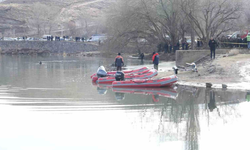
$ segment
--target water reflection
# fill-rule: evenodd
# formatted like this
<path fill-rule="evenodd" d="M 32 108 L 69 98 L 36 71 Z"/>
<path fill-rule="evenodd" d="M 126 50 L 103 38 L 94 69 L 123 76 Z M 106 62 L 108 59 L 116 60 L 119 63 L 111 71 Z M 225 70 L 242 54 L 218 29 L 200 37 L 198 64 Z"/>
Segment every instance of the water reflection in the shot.
<path fill-rule="evenodd" d="M 123 93 L 115 92 L 115 97 L 117 101 L 121 101 L 125 99 L 125 94 Z"/>
<path fill-rule="evenodd" d="M 152 98 L 151 104 L 162 104 L 160 105 L 155 105 L 155 112 L 161 112 L 154 114 L 155 116 L 151 116 L 151 119 L 155 117 L 159 118 L 159 123 L 158 127 L 155 132 L 161 137 L 161 140 L 166 141 L 163 139 L 175 140 L 179 140 L 184 139 L 186 144 L 185 145 L 185 149 L 190 150 L 199 150 L 199 138 L 201 130 L 200 123 L 200 119 L 205 117 L 208 127 L 212 121 L 210 120 L 219 119 L 225 123 L 229 121 L 233 118 L 239 117 L 238 109 L 237 107 L 239 103 L 246 101 L 248 93 L 244 91 L 227 90 L 207 88 L 201 88 L 189 86 L 181 86 L 169 88 L 128 88 L 112 88 L 107 85 L 106 89 L 109 93 L 113 93 L 117 99 L 122 100 L 124 105 L 126 100 L 125 95 L 132 96 L 139 95 L 137 94 L 147 96 L 148 99 Z M 149 108 L 145 107 L 145 111 L 141 111 L 142 121 L 146 115 Z M 137 103 L 141 103 L 138 101 L 144 101 L 141 99 L 134 99 L 132 100 L 137 100 Z M 214 116 L 213 112 L 216 113 L 218 117 Z M 211 115 L 216 118 L 211 119 Z M 132 98 L 129 96 L 128 100 Z"/>
<path fill-rule="evenodd" d="M 215 93 L 217 93 L 213 90 L 210 90 L 209 93 L 210 100 L 208 104 L 208 107 L 211 112 L 216 108 L 218 108 L 216 106 L 215 97 Z"/>
<path fill-rule="evenodd" d="M 118 149 L 110 146 L 117 143 L 123 145 L 126 139 L 126 145 L 132 145 L 137 144 L 138 147 L 144 146 L 143 149 L 178 149 L 177 147 L 182 144 L 179 149 L 194 150 L 203 149 L 211 144 L 203 139 L 209 141 L 224 128 L 230 134 L 233 130 L 227 126 L 234 120 L 237 122 L 244 122 L 242 115 L 248 116 L 247 111 L 240 112 L 244 106 L 248 111 L 246 101 L 250 101 L 250 91 L 228 90 L 203 88 L 188 86 L 176 86 L 169 88 L 113 88 L 109 85 L 91 85 L 91 80 L 89 77 L 98 68 L 99 64 L 109 65 L 114 59 L 102 59 L 94 61 L 88 58 L 64 58 L 6 57 L 0 56 L 0 107 L 2 123 L 0 126 L 1 135 L 0 136 L 1 141 L 17 127 L 8 128 L 8 126 L 17 124 L 17 122 L 9 123 L 9 121 L 14 120 L 27 119 L 24 121 L 20 121 L 24 127 L 35 127 L 34 131 L 41 129 L 46 125 L 50 134 L 60 126 L 62 130 L 75 129 L 75 133 L 68 131 L 70 135 L 65 137 L 76 138 L 78 134 L 83 136 L 77 140 L 82 144 L 82 137 L 93 145 L 101 143 L 109 143 L 110 145 L 102 149 Z M 40 137 L 42 133 L 38 135 L 28 130 L 24 130 L 21 128 L 13 134 L 16 134 L 21 131 L 22 135 L 29 135 L 33 137 Z M 249 133 L 248 128 L 249 123 L 243 124 L 236 124 L 237 131 L 245 125 L 244 132 Z M 44 114 L 39 117 L 35 115 L 33 119 L 24 116 L 35 113 Z M 58 134 L 52 134 L 54 139 L 61 138 L 61 130 Z M 221 138 L 218 140 L 229 139 L 222 134 L 218 134 Z M 25 109 L 25 115 L 19 115 L 21 109 Z M 242 143 L 238 139 L 234 139 L 234 143 Z M 71 138 L 60 144 L 66 143 L 73 140 Z M 136 66 L 141 63 L 137 59 Z M 58 123 L 58 118 L 62 118 L 62 121 Z M 136 147 L 125 147 L 128 149 L 133 149 Z M 52 114 L 58 114 L 54 119 Z M 47 118 L 50 118 L 50 123 L 48 124 Z M 47 134 L 43 139 L 48 139 Z M 14 140 L 10 138 L 9 143 Z M 12 118 L 7 116 L 12 114 Z M 78 122 L 83 119 L 83 123 Z M 6 130 L 6 134 L 1 134 Z M 81 147 L 81 149 L 86 149 L 86 147 Z M 50 125 L 55 126 L 52 129 Z M 20 137 L 16 140 L 22 140 Z M 142 141 L 137 143 L 138 139 Z M 38 64 L 42 61 L 41 65 Z"/>

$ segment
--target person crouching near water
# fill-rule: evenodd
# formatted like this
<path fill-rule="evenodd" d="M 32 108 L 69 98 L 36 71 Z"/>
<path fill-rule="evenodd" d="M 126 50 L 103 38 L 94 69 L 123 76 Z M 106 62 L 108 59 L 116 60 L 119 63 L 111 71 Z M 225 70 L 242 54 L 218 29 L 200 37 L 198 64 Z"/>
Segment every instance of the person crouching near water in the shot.
<path fill-rule="evenodd" d="M 122 69 L 122 67 L 124 64 L 123 58 L 119 52 L 115 59 L 115 66 L 117 67 L 117 71 L 121 71 Z"/>
<path fill-rule="evenodd" d="M 159 54 L 154 52 L 153 51 L 153 55 L 152 60 L 154 65 L 154 69 L 158 70 L 159 58 Z"/>

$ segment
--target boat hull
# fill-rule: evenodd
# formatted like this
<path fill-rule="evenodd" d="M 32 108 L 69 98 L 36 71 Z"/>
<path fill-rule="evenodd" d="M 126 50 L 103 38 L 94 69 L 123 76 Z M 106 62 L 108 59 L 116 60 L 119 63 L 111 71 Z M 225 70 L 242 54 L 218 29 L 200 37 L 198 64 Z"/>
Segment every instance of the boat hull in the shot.
<path fill-rule="evenodd" d="M 170 87 L 171 88 L 112 88 L 112 91 L 115 92 L 124 93 L 135 94 L 152 95 L 158 95 L 164 97 L 170 98 L 172 99 L 176 99 L 176 98 L 178 94 L 176 90 Z"/>
<path fill-rule="evenodd" d="M 152 87 L 167 87 L 171 86 L 175 83 L 176 83 L 178 79 L 177 76 L 174 75 L 172 76 L 159 79 L 139 79 L 124 81 L 114 81 L 112 84 L 113 88 L 135 88 Z"/>

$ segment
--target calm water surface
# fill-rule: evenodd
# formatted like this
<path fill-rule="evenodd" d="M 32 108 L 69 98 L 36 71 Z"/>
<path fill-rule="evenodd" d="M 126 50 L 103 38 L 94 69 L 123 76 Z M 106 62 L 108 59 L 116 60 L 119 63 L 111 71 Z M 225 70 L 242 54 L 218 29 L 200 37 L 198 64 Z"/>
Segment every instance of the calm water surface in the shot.
<path fill-rule="evenodd" d="M 0 150 L 121 150 L 135 149 L 150 150 L 164 150 L 168 149 L 181 150 L 223 150 L 221 149 L 233 150 L 237 149 L 244 150 L 249 150 L 248 144 L 250 132 L 250 123 L 249 119 L 250 107 L 249 99 L 250 93 L 247 91 L 212 89 L 181 86 L 169 88 L 125 89 L 113 89 L 106 85 L 93 85 L 89 76 L 95 72 L 100 64 L 107 66 L 113 62 L 113 59 L 95 58 L 59 57 L 4 56 L 0 56 L 0 116 L 1 120 L 0 127 Z M 142 66 L 140 61 L 136 59 L 126 59 L 127 65 L 130 68 Z M 171 69 L 174 63 L 164 63 L 159 66 Z M 143 64 L 151 67 L 152 65 L 147 61 Z M 42 65 L 38 64 L 42 60 Z"/>

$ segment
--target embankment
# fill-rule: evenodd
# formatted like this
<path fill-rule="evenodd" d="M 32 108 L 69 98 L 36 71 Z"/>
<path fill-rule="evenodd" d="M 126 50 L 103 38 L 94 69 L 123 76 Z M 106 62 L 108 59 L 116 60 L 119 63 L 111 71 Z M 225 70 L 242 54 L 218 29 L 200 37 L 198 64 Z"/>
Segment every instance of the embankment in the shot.
<path fill-rule="evenodd" d="M 185 66 L 186 63 L 191 63 L 197 61 L 202 58 L 209 55 L 210 54 L 210 50 L 178 50 L 180 51 L 176 51 L 175 60 L 176 58 L 176 65 L 179 66 Z M 224 54 L 229 53 L 230 49 L 217 49 L 216 52 L 216 54 Z"/>
<path fill-rule="evenodd" d="M 98 49 L 98 45 L 93 44 L 89 43 L 77 42 L 57 41 L 0 41 L 0 50 L 1 54 L 33 54 L 52 53 L 60 53 L 75 54 L 85 52 L 97 51 Z"/>

